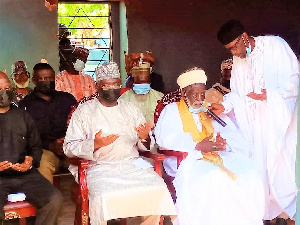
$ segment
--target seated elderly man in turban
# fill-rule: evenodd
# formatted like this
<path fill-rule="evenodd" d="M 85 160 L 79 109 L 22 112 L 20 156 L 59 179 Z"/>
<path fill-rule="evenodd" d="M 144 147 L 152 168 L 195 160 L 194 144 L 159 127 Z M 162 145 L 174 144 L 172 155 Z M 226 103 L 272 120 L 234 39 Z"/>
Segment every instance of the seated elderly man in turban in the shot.
<path fill-rule="evenodd" d="M 198 67 L 181 74 L 177 80 L 182 92 L 182 97 L 180 101 L 168 104 L 161 113 L 155 128 L 155 136 L 159 146 L 168 149 L 177 151 L 188 152 L 188 156 L 182 161 L 175 176 L 174 184 L 176 191 L 176 204 L 178 216 L 174 222 L 177 225 L 194 225 L 198 224 L 213 225 L 258 225 L 263 223 L 262 219 L 264 212 L 264 194 L 262 181 L 257 171 L 253 169 L 253 166 L 251 161 L 239 154 L 239 146 L 230 138 L 230 134 L 236 133 L 230 131 L 231 126 L 227 125 L 223 131 L 221 126 L 210 118 L 203 110 L 203 103 L 205 95 L 205 86 L 207 78 L 204 71 Z M 226 120 L 227 124 L 231 120 Z M 226 140 L 221 137 L 226 137 Z"/>
<path fill-rule="evenodd" d="M 83 69 L 85 68 L 85 64 L 87 60 L 89 54 L 89 50 L 84 48 L 79 47 L 74 50 L 73 55 L 67 56 L 71 58 L 65 60 L 64 65 L 65 70 L 56 75 L 55 82 L 55 90 L 67 92 L 73 95 L 79 103 L 82 98 L 90 96 L 96 92 L 96 87 L 94 79 L 90 76 L 84 73 Z"/>
<path fill-rule="evenodd" d="M 145 150 L 150 146 L 154 139 L 149 134 L 151 127 L 150 123 L 146 123 L 144 117 L 134 105 L 119 98 L 121 84 L 120 73 L 116 63 L 106 63 L 96 69 L 98 93 L 97 97 L 80 104 L 73 114 L 66 134 L 64 146 L 64 151 L 67 156 L 72 157 L 76 156 L 89 160 L 90 167 L 87 170 L 87 183 L 89 190 L 89 196 L 90 218 L 91 225 L 99 225 L 106 224 L 106 220 L 121 218 L 142 216 L 142 224 L 157 225 L 159 222 L 160 215 L 175 215 L 175 209 L 169 192 L 162 178 L 157 175 L 149 163 L 139 158 L 138 149 Z"/>

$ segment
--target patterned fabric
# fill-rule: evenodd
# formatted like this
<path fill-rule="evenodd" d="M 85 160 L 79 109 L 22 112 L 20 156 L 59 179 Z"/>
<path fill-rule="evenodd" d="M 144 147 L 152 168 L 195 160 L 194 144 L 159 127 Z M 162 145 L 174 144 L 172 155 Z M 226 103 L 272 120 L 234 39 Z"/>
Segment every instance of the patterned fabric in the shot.
<path fill-rule="evenodd" d="M 170 103 L 175 102 L 179 102 L 181 98 L 181 92 L 180 88 L 179 88 L 172 92 L 170 92 L 164 95 L 161 100 L 158 101 L 157 104 L 154 114 L 154 123 L 156 124 L 158 119 L 161 112 L 164 108 L 164 107 Z"/>
<path fill-rule="evenodd" d="M 30 93 L 34 90 L 30 88 L 28 87 L 27 86 L 28 92 L 27 94 L 17 93 L 15 86 L 13 89 L 12 87 L 13 94 L 14 92 L 13 103 L 16 105 L 18 105 L 19 101 L 20 101 L 26 96 L 30 94 Z"/>
<path fill-rule="evenodd" d="M 97 81 L 101 80 L 108 79 L 120 78 L 120 73 L 119 68 L 117 64 L 113 62 L 108 62 L 110 63 L 105 63 L 102 65 L 97 67 L 95 73 L 96 71 L 96 77 Z"/>
<path fill-rule="evenodd" d="M 97 91 L 96 87 L 95 82 L 91 76 L 85 74 L 79 73 L 79 75 L 72 75 L 70 74 L 66 71 L 62 71 L 62 72 L 57 75 L 56 74 L 55 85 L 55 89 L 59 91 L 62 91 L 67 92 L 71 94 L 75 97 L 78 102 L 85 97 L 88 97 L 92 95 Z"/>

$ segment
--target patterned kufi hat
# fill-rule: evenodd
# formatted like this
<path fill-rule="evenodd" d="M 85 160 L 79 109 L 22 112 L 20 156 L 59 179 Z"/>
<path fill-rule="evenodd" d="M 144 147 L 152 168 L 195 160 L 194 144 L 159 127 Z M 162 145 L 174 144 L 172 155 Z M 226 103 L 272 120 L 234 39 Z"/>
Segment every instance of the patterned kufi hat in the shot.
<path fill-rule="evenodd" d="M 16 63 L 12 65 L 12 73 L 14 73 L 17 69 L 21 69 L 25 71 L 27 71 L 27 67 L 25 62 L 23 61 L 17 61 Z"/>
<path fill-rule="evenodd" d="M 223 71 L 225 69 L 232 69 L 233 60 L 232 59 L 228 59 L 223 61 L 222 60 L 221 67 L 221 71 Z"/>
<path fill-rule="evenodd" d="M 185 72 L 179 76 L 177 80 L 177 84 L 179 85 L 181 89 L 193 84 L 200 83 L 206 84 L 207 78 L 207 77 L 203 69 L 196 67 L 191 69 L 190 69 Z"/>
<path fill-rule="evenodd" d="M 95 73 L 96 71 L 96 78 L 97 82 L 101 80 L 117 78 L 121 79 L 120 78 L 120 72 L 118 66 L 115 62 L 108 62 L 110 63 L 105 63 L 102 65 L 97 67 Z"/>

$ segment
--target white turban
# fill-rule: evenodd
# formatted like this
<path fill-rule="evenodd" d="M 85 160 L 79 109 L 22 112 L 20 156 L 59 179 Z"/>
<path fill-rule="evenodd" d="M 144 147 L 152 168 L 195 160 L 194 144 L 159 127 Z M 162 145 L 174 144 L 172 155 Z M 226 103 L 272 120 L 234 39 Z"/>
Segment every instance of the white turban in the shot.
<path fill-rule="evenodd" d="M 110 63 L 105 63 L 102 65 L 97 67 L 95 73 L 96 71 L 96 78 L 97 82 L 101 80 L 117 78 L 121 79 L 120 78 L 120 72 L 118 66 L 115 62 L 108 62 Z"/>
<path fill-rule="evenodd" d="M 179 76 L 177 80 L 177 84 L 179 85 L 181 89 L 193 84 L 200 83 L 206 84 L 207 78 L 207 77 L 205 74 L 204 70 L 203 70 L 200 68 L 195 68 L 188 70 Z"/>

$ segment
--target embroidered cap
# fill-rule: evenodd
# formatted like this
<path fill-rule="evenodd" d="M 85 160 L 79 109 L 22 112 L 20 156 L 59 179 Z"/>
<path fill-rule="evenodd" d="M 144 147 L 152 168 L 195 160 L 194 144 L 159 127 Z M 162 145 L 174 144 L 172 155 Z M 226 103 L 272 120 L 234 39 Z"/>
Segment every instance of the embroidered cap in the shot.
<path fill-rule="evenodd" d="M 117 78 L 121 79 L 120 78 L 120 72 L 118 66 L 115 62 L 108 62 L 110 63 L 105 63 L 102 65 L 97 67 L 95 71 L 96 73 L 96 78 L 97 82 L 101 80 Z"/>
<path fill-rule="evenodd" d="M 80 47 L 76 47 L 78 48 L 75 48 L 73 53 L 74 55 L 75 60 L 78 59 L 85 63 L 87 62 L 87 59 L 89 55 L 89 50 L 85 48 Z"/>
<path fill-rule="evenodd" d="M 177 80 L 177 84 L 179 85 L 181 89 L 193 84 L 200 83 L 206 84 L 207 78 L 207 77 L 203 69 L 196 67 L 191 69 L 190 69 L 185 72 L 179 76 Z"/>
<path fill-rule="evenodd" d="M 222 60 L 221 67 L 221 71 L 223 71 L 225 69 L 232 69 L 233 60 L 232 59 L 228 59 L 223 61 Z"/>

